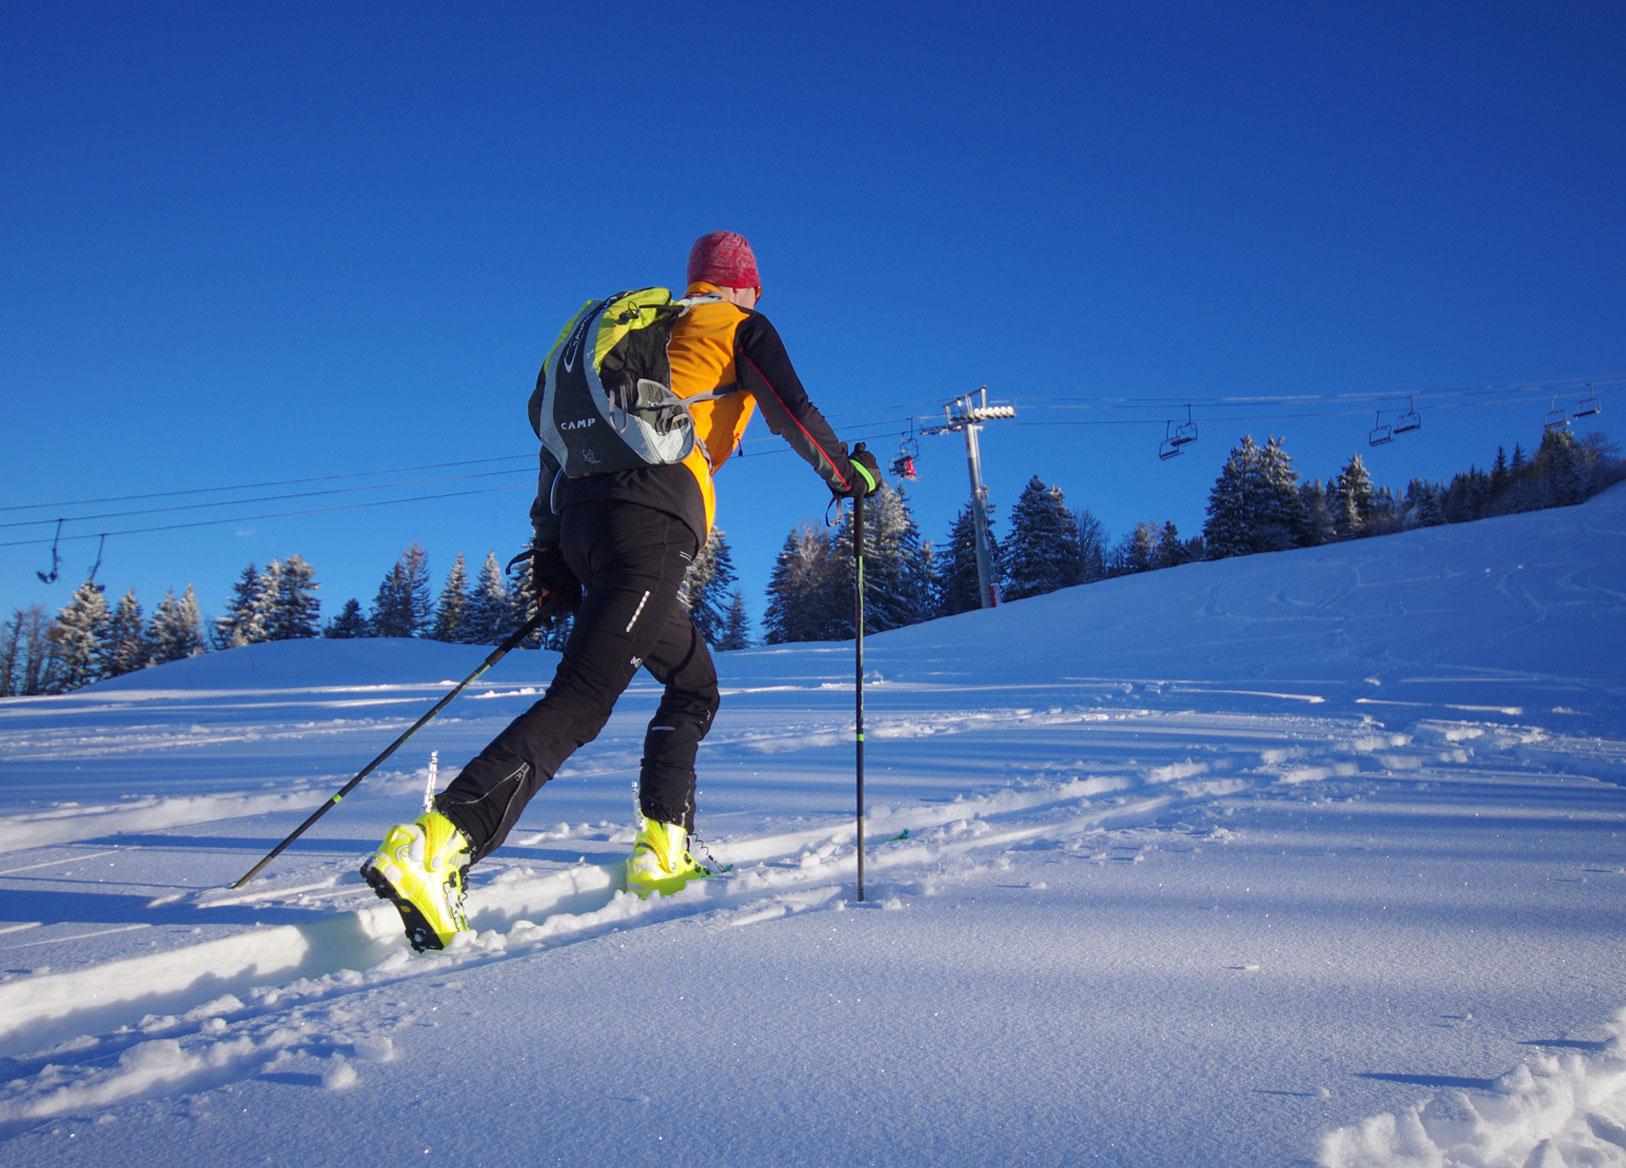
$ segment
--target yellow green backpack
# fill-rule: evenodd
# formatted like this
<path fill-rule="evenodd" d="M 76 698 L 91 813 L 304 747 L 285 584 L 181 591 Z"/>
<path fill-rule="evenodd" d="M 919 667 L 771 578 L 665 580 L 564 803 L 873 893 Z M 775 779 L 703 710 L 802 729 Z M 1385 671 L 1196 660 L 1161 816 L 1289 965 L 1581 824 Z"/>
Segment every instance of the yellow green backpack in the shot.
<path fill-rule="evenodd" d="M 722 298 L 714 294 L 674 301 L 668 289 L 655 287 L 623 292 L 587 304 L 565 325 L 541 369 L 529 405 L 530 424 L 568 478 L 681 462 L 695 447 L 695 428 L 685 401 L 673 392 L 667 347 L 674 324 L 691 304 Z"/>

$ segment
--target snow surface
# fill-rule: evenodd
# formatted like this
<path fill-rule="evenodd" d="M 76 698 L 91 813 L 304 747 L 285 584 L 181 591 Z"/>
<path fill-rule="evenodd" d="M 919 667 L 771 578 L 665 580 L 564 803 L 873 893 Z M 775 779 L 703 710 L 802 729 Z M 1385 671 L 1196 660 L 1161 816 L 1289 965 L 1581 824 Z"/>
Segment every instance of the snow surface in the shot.
<path fill-rule="evenodd" d="M 390 823 L 416 815 L 431 750 L 445 778 L 546 685 L 552 654 L 513 653 L 243 890 L 227 886 L 480 660 L 478 649 L 412 642 L 288 642 L 212 654 L 60 697 L 0 701 L 0 1165 L 694 1164 L 735 1165 L 1626 1165 L 1626 489 L 1575 508 L 1115 580 L 868 639 L 866 900 L 855 900 L 852 644 L 769 647 L 721 656 L 726 702 L 703 756 L 701 829 L 734 874 L 646 904 L 616 891 L 643 728 L 658 693 L 642 678 L 604 732 L 535 803 L 508 846 L 474 872 L 471 931 L 444 954 L 414 955 L 354 869 Z"/>

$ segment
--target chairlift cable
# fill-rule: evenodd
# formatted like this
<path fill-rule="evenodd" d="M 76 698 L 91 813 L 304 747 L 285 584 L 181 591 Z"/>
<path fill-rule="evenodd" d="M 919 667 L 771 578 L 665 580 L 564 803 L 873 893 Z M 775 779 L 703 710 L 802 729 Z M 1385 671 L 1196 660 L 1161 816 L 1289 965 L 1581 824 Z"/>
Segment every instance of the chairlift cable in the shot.
<path fill-rule="evenodd" d="M 235 516 L 199 521 L 106 532 L 105 535 L 119 536 L 156 533 L 263 520 L 294 517 L 409 503 L 440 500 L 511 491 L 521 489 L 527 485 L 521 484 L 512 486 L 492 487 L 402 498 L 262 514 Z M 46 545 L 54 542 L 49 539 L 33 539 L 0 543 L 0 548 Z M 82 536 L 62 536 L 61 542 L 94 539 L 97 535 L 87 534 Z"/>
<path fill-rule="evenodd" d="M 534 465 L 536 456 L 534 452 L 522 455 L 502 456 L 379 470 L 297 478 L 227 486 L 192 488 L 178 490 L 96 498 L 67 502 L 24 504 L 0 506 L 0 512 L 90 506 L 198 494 L 220 493 L 367 477 L 460 467 L 524 458 Z"/>
<path fill-rule="evenodd" d="M 523 473 L 529 476 L 535 473 L 529 468 L 481 472 L 472 474 L 412 480 L 267 496 L 261 496 L 116 512 L 107 512 L 72 517 L 76 522 L 116 518 L 126 518 L 213 508 L 229 507 L 390 489 L 503 476 Z M 50 522 L 49 520 L 0 522 L 0 529 L 36 526 Z"/>

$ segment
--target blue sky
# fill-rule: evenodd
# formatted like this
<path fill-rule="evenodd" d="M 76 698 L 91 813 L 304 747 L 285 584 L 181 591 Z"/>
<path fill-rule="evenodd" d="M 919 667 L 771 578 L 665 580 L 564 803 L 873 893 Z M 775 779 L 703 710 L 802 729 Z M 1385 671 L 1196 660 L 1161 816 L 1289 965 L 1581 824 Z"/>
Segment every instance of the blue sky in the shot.
<path fill-rule="evenodd" d="M 0 18 L 0 368 L 6 453 L 0 477 L 1 607 L 64 604 L 108 533 L 98 577 L 116 595 L 133 586 L 149 613 L 166 588 L 195 584 L 206 613 L 217 613 L 244 564 L 299 553 L 317 567 L 326 617 L 352 595 L 367 603 L 405 545 L 422 542 L 438 584 L 456 553 L 511 555 L 526 538 L 534 442 L 523 409 L 539 364 L 563 320 L 585 299 L 623 287 L 680 282 L 688 243 L 715 227 L 745 233 L 763 268 L 764 302 L 814 398 L 846 438 L 867 438 L 887 463 L 911 423 L 982 384 L 1019 414 L 983 432 L 984 470 L 999 519 L 1035 474 L 1122 535 L 1143 519 L 1200 531 L 1207 490 L 1241 435 L 1281 434 L 1305 478 L 1332 476 L 1358 451 L 1380 484 L 1444 478 L 1517 442 L 1536 446 L 1551 398 L 1572 405 L 1592 382 L 1606 408 L 1576 429 L 1607 429 L 1626 404 L 1626 10 L 1619 3 L 1012 5 L 641 6 L 615 24 L 603 7 L 525 5 L 5 5 Z M 828 493 L 758 421 L 719 480 L 720 516 L 754 609 L 784 535 L 802 518 L 823 522 Z M 963 443 L 924 437 L 912 501 L 925 538 L 940 541 L 968 492 Z M 1179 460 L 1158 461 L 1157 444 L 1189 403 L 1202 437 Z M 1374 422 L 1413 403 L 1425 426 L 1381 449 L 1366 445 Z M 62 517 L 62 579 L 40 583 Z"/>

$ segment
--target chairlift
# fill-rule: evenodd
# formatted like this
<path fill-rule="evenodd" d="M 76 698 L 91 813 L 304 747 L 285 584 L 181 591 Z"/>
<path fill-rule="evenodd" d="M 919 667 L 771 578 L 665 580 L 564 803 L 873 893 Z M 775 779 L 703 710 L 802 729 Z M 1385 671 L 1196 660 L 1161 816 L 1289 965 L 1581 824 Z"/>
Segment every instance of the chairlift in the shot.
<path fill-rule="evenodd" d="M 1159 458 L 1165 461 L 1180 454 L 1184 445 L 1196 441 L 1198 437 L 1198 430 L 1192 417 L 1192 409 L 1189 404 L 1187 421 L 1178 423 L 1171 419 L 1166 422 L 1165 438 L 1160 445 Z"/>
<path fill-rule="evenodd" d="M 1408 396 L 1408 410 L 1400 414 L 1394 423 L 1393 432 L 1396 436 L 1414 431 L 1421 428 L 1422 420 L 1419 412 L 1415 408 L 1414 397 Z"/>
<path fill-rule="evenodd" d="M 1198 430 L 1192 417 L 1192 408 L 1188 403 L 1188 419 L 1176 426 L 1169 440 L 1176 448 L 1197 440 Z"/>
<path fill-rule="evenodd" d="M 1550 408 L 1545 417 L 1544 424 L 1544 429 L 1548 431 L 1568 430 L 1570 419 L 1566 410 L 1556 406 L 1556 395 L 1550 400 Z"/>
<path fill-rule="evenodd" d="M 911 420 L 910 430 L 900 441 L 899 452 L 891 464 L 891 472 L 894 478 L 912 481 L 917 478 L 915 461 L 919 453 L 918 441 L 915 436 L 913 420 Z"/>
<path fill-rule="evenodd" d="M 1378 410 L 1376 415 L 1375 424 L 1369 434 L 1369 445 L 1375 447 L 1392 442 L 1395 437 L 1394 426 L 1382 422 L 1382 411 Z"/>
<path fill-rule="evenodd" d="M 1597 396 L 1591 383 L 1587 383 L 1588 395 L 1579 402 L 1572 416 L 1576 419 L 1601 414 L 1601 401 Z"/>

